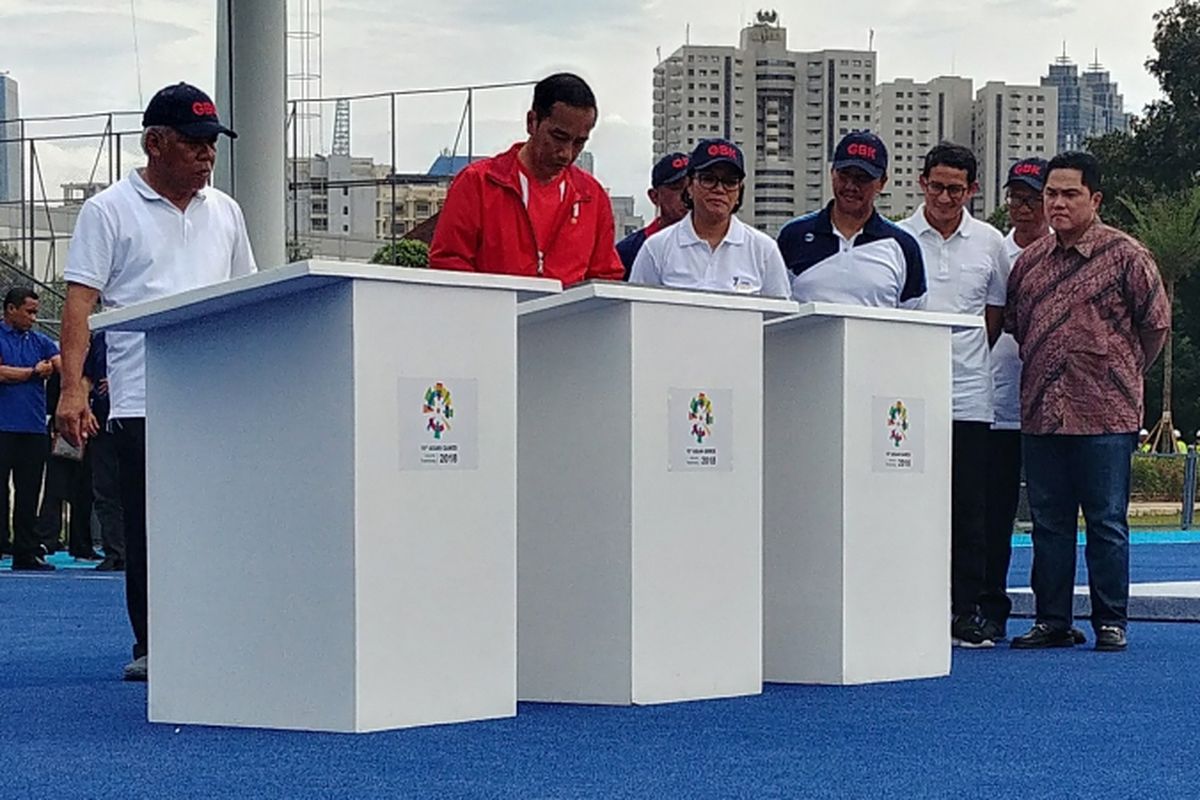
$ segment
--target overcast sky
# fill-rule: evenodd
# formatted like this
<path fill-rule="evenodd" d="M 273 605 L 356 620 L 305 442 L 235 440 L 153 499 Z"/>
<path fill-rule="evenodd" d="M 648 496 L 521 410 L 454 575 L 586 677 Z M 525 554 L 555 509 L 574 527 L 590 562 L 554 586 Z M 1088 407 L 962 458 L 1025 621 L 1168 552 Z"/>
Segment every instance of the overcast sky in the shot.
<path fill-rule="evenodd" d="M 602 116 L 591 143 L 598 177 L 616 194 L 644 196 L 651 159 L 651 74 L 659 47 L 665 56 L 684 43 L 688 24 L 692 44 L 736 45 L 739 29 L 763 5 L 709 0 L 526 0 L 505 3 L 495 0 L 324 0 L 322 90 L 324 96 L 414 88 L 534 79 L 563 68 L 583 74 L 596 90 Z M 1035 84 L 1066 41 L 1069 55 L 1079 64 L 1089 63 L 1095 49 L 1125 93 L 1127 110 L 1138 111 L 1158 93 L 1143 64 L 1152 51 L 1153 12 L 1168 5 L 1168 0 L 865 0 L 823 4 L 794 1 L 777 5 L 790 49 L 867 48 L 869 28 L 874 28 L 880 80 L 958 74 L 973 78 L 977 87 L 992 79 Z M 20 83 L 22 116 L 137 109 L 159 87 L 184 79 L 210 90 L 213 83 L 215 2 L 199 0 L 134 0 L 139 58 L 135 56 L 132 4 L 113 0 L 0 0 L 0 71 L 6 70 Z M 453 145 L 464 98 L 456 97 L 405 100 L 398 106 L 398 169 L 423 172 L 441 149 Z M 530 91 L 518 88 L 479 96 L 476 111 L 476 152 L 494 152 L 521 138 Z M 352 117 L 353 153 L 389 160 L 386 104 L 356 104 Z M 95 150 L 48 144 L 42 149 L 48 183 L 87 178 Z M 314 140 L 328 148 L 332 121 L 331 108 Z M 297 0 L 291 0 L 289 18 L 295 21 Z"/>

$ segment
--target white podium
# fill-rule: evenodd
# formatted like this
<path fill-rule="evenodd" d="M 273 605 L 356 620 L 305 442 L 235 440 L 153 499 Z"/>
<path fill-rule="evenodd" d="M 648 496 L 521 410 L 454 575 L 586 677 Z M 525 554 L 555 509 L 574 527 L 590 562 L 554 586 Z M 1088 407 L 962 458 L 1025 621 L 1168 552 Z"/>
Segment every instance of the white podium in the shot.
<path fill-rule="evenodd" d="M 962 315 L 817 304 L 804 304 L 799 314 L 767 323 L 765 345 L 764 545 L 764 672 L 767 682 L 857 684 L 948 675 L 950 667 L 950 594 L 951 331 L 983 326 L 983 320 Z"/>
<path fill-rule="evenodd" d="M 518 296 L 560 291 L 556 281 L 336 263 L 304 262 L 97 316 L 93 327 L 147 333 L 147 470 L 150 652 L 149 713 L 150 721 L 354 732 L 515 715 L 516 311 Z"/>
<path fill-rule="evenodd" d="M 524 700 L 608 704 L 646 704 L 761 692 L 761 533 L 762 321 L 765 314 L 787 314 L 798 308 L 790 301 L 598 283 L 573 287 L 559 295 L 522 303 L 519 310 L 518 582 L 518 696 Z"/>

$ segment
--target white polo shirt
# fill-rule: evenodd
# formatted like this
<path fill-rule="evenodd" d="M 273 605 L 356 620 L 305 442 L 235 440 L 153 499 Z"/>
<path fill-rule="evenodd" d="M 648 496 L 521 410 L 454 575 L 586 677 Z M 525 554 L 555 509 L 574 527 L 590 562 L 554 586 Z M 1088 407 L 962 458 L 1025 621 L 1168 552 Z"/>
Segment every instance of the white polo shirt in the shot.
<path fill-rule="evenodd" d="M 800 217 L 788 223 L 780 232 L 778 246 L 791 276 L 792 296 L 799 302 L 825 302 L 889 308 L 920 308 L 924 306 L 926 286 L 920 248 L 909 233 L 874 212 L 859 232 L 847 239 L 832 223 L 832 202 L 822 210 Z"/>
<path fill-rule="evenodd" d="M 1020 384 L 1022 364 L 1019 355 L 1019 347 L 1011 334 L 1002 333 L 990 352 L 993 384 L 994 421 L 992 428 L 998 430 L 1020 430 Z M 1003 241 L 1003 265 L 1005 285 L 1013 265 L 1023 249 L 1015 241 L 1014 232 L 1010 231 Z"/>
<path fill-rule="evenodd" d="M 152 189 L 135 169 L 129 176 L 87 200 L 80 211 L 68 252 L 64 279 L 99 290 L 104 308 L 113 309 L 170 295 L 252 273 L 256 268 L 241 210 L 232 198 L 211 186 L 200 191 L 183 212 Z M 145 371 L 144 334 L 111 331 L 106 335 L 108 376 L 111 401 L 110 419 L 145 417 Z"/>
<path fill-rule="evenodd" d="M 714 249 L 696 234 L 690 211 L 681 221 L 650 236 L 639 251 L 631 269 L 629 283 L 788 298 L 791 292 L 785 266 L 774 241 L 768 235 L 746 225 L 735 216 L 731 218 L 729 229 L 720 244 Z"/>
<path fill-rule="evenodd" d="M 901 222 L 916 238 L 922 250 L 928 286 L 926 310 L 959 313 L 983 318 L 987 306 L 1005 307 L 1007 276 L 1004 266 L 1003 237 L 996 229 L 964 212 L 958 228 L 947 240 L 926 221 L 923 203 L 911 217 Z M 953 420 L 993 423 L 991 366 L 986 330 L 979 328 L 956 331 L 952 334 L 953 371 Z"/>

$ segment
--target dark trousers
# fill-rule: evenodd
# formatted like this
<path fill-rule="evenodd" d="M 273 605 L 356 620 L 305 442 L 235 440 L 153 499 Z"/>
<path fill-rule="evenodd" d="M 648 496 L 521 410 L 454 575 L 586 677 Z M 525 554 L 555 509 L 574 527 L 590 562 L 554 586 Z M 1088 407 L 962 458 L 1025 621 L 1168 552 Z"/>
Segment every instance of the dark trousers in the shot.
<path fill-rule="evenodd" d="M 119 467 L 114 434 L 103 430 L 89 440 L 88 447 L 90 452 L 92 471 L 92 489 L 95 514 L 100 528 L 101 540 L 105 556 L 123 562 L 125 558 L 123 519 L 119 478 Z"/>
<path fill-rule="evenodd" d="M 1016 511 L 1018 506 L 1021 468 L 1021 435 L 1019 430 L 990 430 L 986 488 L 986 530 L 984 587 L 979 599 L 979 609 L 982 616 L 1003 626 L 1007 623 L 1013 605 L 1006 592 Z"/>
<path fill-rule="evenodd" d="M 49 436 L 44 433 L 20 433 L 0 432 L 0 483 L 6 491 L 10 478 L 13 486 L 12 509 L 12 541 L 11 550 L 15 559 L 26 559 L 34 557 L 41 552 L 35 530 L 43 472 L 49 449 Z M 8 530 L 8 517 L 5 513 L 3 529 L 7 536 Z M 5 503 L 6 512 L 9 506 Z"/>
<path fill-rule="evenodd" d="M 1086 557 L 1094 629 L 1104 625 L 1126 626 L 1129 589 L 1129 533 L 1127 517 L 1131 474 L 1131 457 L 1136 441 L 1136 433 L 1083 436 L 1053 435 L 1023 437 L 1023 450 L 1030 506 L 1033 520 L 1033 555 L 1032 588 L 1036 598 L 1036 620 L 1059 630 L 1072 625 L 1078 513 L 1081 507 L 1086 525 Z"/>
<path fill-rule="evenodd" d="M 951 608 L 953 616 L 972 615 L 978 613 L 978 599 L 984 585 L 985 559 L 985 525 L 986 477 L 989 424 L 985 422 L 954 421 L 952 435 L 951 518 Z"/>
<path fill-rule="evenodd" d="M 36 530 L 38 540 L 50 550 L 59 549 L 63 523 L 64 504 L 69 505 L 68 548 L 72 555 L 82 556 L 94 553 L 91 534 L 92 480 L 89 446 L 84 451 L 84 459 L 78 460 L 51 456 L 46 463 L 45 482 Z"/>
<path fill-rule="evenodd" d="M 118 459 L 121 500 L 124 526 L 126 598 L 128 612 L 135 639 L 132 655 L 137 658 L 147 654 L 148 641 L 146 529 L 145 418 L 110 419 L 110 426 L 114 439 Z"/>

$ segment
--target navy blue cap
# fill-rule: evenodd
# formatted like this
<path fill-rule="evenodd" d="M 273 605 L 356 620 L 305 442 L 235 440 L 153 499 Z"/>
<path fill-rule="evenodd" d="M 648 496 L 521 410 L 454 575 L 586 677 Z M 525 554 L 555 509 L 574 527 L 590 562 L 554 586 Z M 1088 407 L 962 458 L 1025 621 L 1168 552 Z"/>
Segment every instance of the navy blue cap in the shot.
<path fill-rule="evenodd" d="M 223 133 L 235 139 L 237 134 L 220 123 L 215 106 L 210 97 L 197 87 L 182 82 L 162 89 L 154 95 L 144 111 L 142 122 L 143 128 L 158 126 L 169 127 L 190 138 L 206 139 Z"/>
<path fill-rule="evenodd" d="M 666 155 L 655 164 L 651 173 L 651 187 L 656 188 L 674 183 L 686 177 L 688 170 L 689 158 L 685 153 L 674 152 Z"/>
<path fill-rule="evenodd" d="M 873 178 L 878 179 L 886 173 L 888 164 L 888 153 L 884 142 L 876 135 L 868 131 L 855 131 L 848 134 L 840 141 L 835 150 L 832 168 L 838 170 L 854 167 L 861 169 Z"/>
<path fill-rule="evenodd" d="M 741 150 L 733 143 L 724 139 L 702 139 L 691 154 L 688 169 L 690 175 L 713 166 L 719 163 L 727 163 L 736 167 L 741 176 L 745 176 L 744 158 Z"/>
<path fill-rule="evenodd" d="M 1047 176 L 1048 162 L 1040 158 L 1028 158 L 1016 162 L 1010 168 L 1004 187 L 1007 187 L 1015 182 L 1021 182 L 1040 193 L 1044 190 L 1045 182 Z"/>

